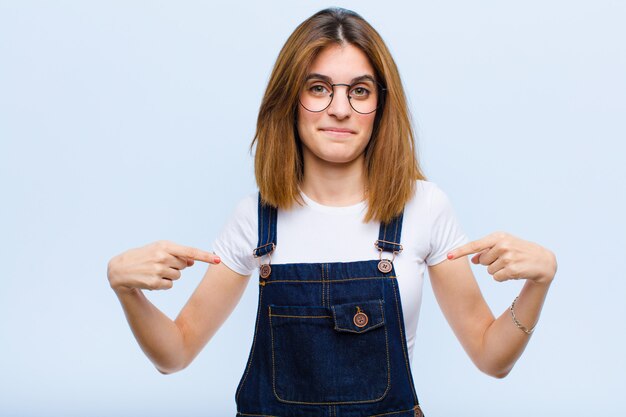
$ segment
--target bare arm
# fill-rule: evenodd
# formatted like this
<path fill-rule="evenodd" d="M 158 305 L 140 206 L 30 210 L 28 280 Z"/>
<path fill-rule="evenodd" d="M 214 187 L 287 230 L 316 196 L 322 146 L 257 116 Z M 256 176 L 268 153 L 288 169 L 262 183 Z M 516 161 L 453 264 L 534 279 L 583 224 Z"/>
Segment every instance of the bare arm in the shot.
<path fill-rule="evenodd" d="M 513 279 L 527 279 L 515 307 L 515 314 L 518 321 L 528 329 L 532 328 L 538 320 L 549 287 L 556 271 L 556 259 L 552 253 L 538 245 L 518 239 L 503 233 L 497 233 L 481 240 L 469 243 L 451 253 L 452 260 L 447 260 L 429 268 L 429 273 L 436 298 L 448 322 L 467 353 L 480 370 L 494 377 L 503 377 L 507 375 L 521 355 L 531 337 L 515 325 L 508 308 L 496 320 L 484 299 L 465 255 L 477 252 L 471 262 L 489 265 L 488 271 L 498 281 Z"/>
<path fill-rule="evenodd" d="M 161 373 L 170 373 L 183 369 L 188 365 L 220 327 L 232 312 L 239 301 L 250 278 L 237 274 L 219 262 L 219 258 L 209 253 L 176 245 L 170 242 L 158 242 L 145 247 L 131 250 L 115 257 L 109 263 L 108 274 L 111 285 L 119 299 L 131 329 L 141 348 Z M 180 278 L 180 270 L 193 264 L 193 259 L 217 264 L 210 266 L 201 282 L 176 319 L 172 320 L 158 309 L 146 298 L 140 289 L 167 289 L 172 287 L 174 280 Z"/>

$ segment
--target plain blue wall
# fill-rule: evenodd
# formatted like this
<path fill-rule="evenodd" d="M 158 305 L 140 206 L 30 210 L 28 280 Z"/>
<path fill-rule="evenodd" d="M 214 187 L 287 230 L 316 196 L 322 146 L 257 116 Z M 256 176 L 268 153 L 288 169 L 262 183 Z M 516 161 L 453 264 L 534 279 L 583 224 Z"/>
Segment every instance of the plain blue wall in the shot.
<path fill-rule="evenodd" d="M 0 1 L 0 266 L 0 415 L 15 416 L 234 416 L 234 392 L 249 352 L 256 308 L 257 285 L 252 284 L 228 322 L 187 370 L 170 376 L 160 375 L 138 349 L 106 277 L 107 260 L 121 251 L 162 238 L 207 249 L 237 201 L 255 188 L 248 146 L 253 136 L 259 102 L 278 51 L 297 24 L 329 3 L 288 1 L 227 4 L 214 2 L 82 1 Z M 471 364 L 440 313 L 427 280 L 413 368 L 420 397 L 428 416 L 624 416 L 626 283 L 622 265 L 626 246 L 624 169 L 626 97 L 626 3 L 617 1 L 438 1 L 346 1 L 339 5 L 358 11 L 380 31 L 396 58 L 409 97 L 418 134 L 420 158 L 428 176 L 449 195 L 466 232 L 474 240 L 499 229 L 542 244 L 556 252 L 560 266 L 534 337 L 513 372 L 503 381 L 484 376 Z M 173 318 L 203 276 L 205 265 L 188 269 L 173 290 L 148 296 Z M 495 283 L 482 266 L 473 268 L 494 314 L 506 310 L 522 283 Z"/>

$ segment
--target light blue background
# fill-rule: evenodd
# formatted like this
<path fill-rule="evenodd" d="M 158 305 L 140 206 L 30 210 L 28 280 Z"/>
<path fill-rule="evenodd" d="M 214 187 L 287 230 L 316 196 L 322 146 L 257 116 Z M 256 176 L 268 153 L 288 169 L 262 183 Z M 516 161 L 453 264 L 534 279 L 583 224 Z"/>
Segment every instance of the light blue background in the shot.
<path fill-rule="evenodd" d="M 259 103 L 279 49 L 297 24 L 329 3 L 316 1 L 237 2 L 17 1 L 0 1 L 0 265 L 0 416 L 234 416 L 234 393 L 250 349 L 258 289 L 253 280 L 234 314 L 189 368 L 172 376 L 161 376 L 139 350 L 105 276 L 108 259 L 120 252 L 161 238 L 207 249 L 238 200 L 255 189 L 249 145 L 254 132 Z M 473 240 L 500 229 L 547 246 L 558 255 L 559 269 L 533 340 L 511 374 L 501 381 L 485 376 L 473 366 L 446 324 L 427 282 L 413 365 L 418 392 L 428 416 L 624 416 L 626 283 L 623 268 L 626 247 L 624 142 L 626 138 L 626 7 L 624 1 L 437 1 L 410 2 L 382 1 L 344 1 L 340 5 L 358 11 L 379 30 L 397 60 L 410 101 L 419 138 L 420 159 L 429 178 L 447 192 L 467 233 Z M 201 278 L 206 266 L 191 267 L 171 291 L 148 294 L 154 303 L 174 318 Z M 495 283 L 483 267 L 472 267 L 495 315 L 505 311 L 523 283 Z"/>

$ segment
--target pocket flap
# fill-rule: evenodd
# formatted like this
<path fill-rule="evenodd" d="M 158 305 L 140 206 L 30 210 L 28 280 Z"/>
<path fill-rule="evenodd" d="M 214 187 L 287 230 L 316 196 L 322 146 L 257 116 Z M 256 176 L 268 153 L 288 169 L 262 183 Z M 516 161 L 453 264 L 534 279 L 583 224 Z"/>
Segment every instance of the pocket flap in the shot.
<path fill-rule="evenodd" d="M 371 301 L 359 302 L 336 305 L 332 306 L 333 317 L 335 324 L 335 330 L 342 332 L 361 333 L 383 326 L 384 322 L 383 300 L 375 300 Z"/>

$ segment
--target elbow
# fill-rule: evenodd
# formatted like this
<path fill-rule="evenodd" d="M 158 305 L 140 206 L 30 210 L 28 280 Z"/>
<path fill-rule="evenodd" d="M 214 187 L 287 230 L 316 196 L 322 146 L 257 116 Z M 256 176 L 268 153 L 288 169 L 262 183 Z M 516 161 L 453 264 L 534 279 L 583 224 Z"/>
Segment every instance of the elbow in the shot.
<path fill-rule="evenodd" d="M 189 366 L 194 357 L 190 354 L 184 345 L 173 349 L 169 353 L 158 356 L 149 356 L 153 364 L 158 372 L 164 375 L 169 375 L 183 370 Z"/>
<path fill-rule="evenodd" d="M 190 361 L 172 361 L 168 363 L 164 362 L 157 362 L 153 362 L 155 367 L 158 372 L 164 375 L 169 375 L 183 370 L 189 365 Z"/>
<path fill-rule="evenodd" d="M 197 353 L 189 348 L 189 343 L 186 343 L 184 335 L 181 329 L 180 343 L 170 347 L 167 352 L 163 352 L 162 356 L 149 357 L 158 372 L 164 375 L 169 375 L 186 369 L 194 359 Z"/>
<path fill-rule="evenodd" d="M 510 372 L 510 370 L 506 370 L 504 371 L 496 372 L 486 373 L 490 376 L 497 379 L 502 379 L 506 377 Z"/>
<path fill-rule="evenodd" d="M 156 370 L 163 375 L 169 375 L 180 371 L 186 368 L 186 366 L 165 366 L 155 365 Z"/>
<path fill-rule="evenodd" d="M 156 369 L 160 374 L 165 375 L 169 375 L 179 371 L 178 370 L 166 368 L 161 368 L 163 367 L 156 366 Z"/>
<path fill-rule="evenodd" d="M 509 375 L 512 369 L 512 367 L 502 368 L 503 367 L 498 367 L 490 366 L 492 367 L 482 366 L 478 366 L 479 370 L 487 375 L 497 379 L 502 379 Z"/>
<path fill-rule="evenodd" d="M 481 361 L 475 360 L 474 362 L 477 368 L 483 373 L 494 378 L 498 379 L 502 379 L 509 375 L 512 369 L 514 364 L 508 364 L 496 363 L 496 361 L 491 360 L 487 360 Z"/>

